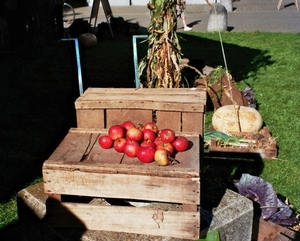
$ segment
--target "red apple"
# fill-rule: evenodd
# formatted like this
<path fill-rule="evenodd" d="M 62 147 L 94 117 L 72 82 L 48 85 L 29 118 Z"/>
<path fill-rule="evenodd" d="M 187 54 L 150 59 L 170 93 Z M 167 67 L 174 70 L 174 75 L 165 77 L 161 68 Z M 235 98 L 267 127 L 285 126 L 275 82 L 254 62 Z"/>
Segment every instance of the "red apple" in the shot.
<path fill-rule="evenodd" d="M 131 140 L 127 140 L 127 141 L 124 146 L 124 152 L 127 156 L 132 157 L 136 157 L 137 153 L 137 152 L 140 147 L 137 141 Z"/>
<path fill-rule="evenodd" d="M 156 149 L 156 145 L 153 141 L 149 140 L 147 140 L 143 141 L 140 145 L 142 147 L 150 147 Z"/>
<path fill-rule="evenodd" d="M 120 138 L 124 138 L 125 136 L 126 131 L 125 128 L 120 125 L 114 125 L 110 127 L 108 131 L 108 134 L 112 140 L 116 140 Z"/>
<path fill-rule="evenodd" d="M 166 143 L 162 142 L 155 148 L 158 150 L 163 150 L 161 149 L 166 150 L 168 151 L 170 155 L 172 155 L 174 151 L 174 148 L 172 144 L 170 143 Z"/>
<path fill-rule="evenodd" d="M 140 129 L 135 127 L 132 127 L 128 129 L 126 133 L 126 139 L 129 140 L 139 141 L 143 140 L 143 133 Z"/>
<path fill-rule="evenodd" d="M 169 129 L 164 129 L 160 130 L 158 134 L 162 141 L 166 143 L 172 143 L 175 139 L 175 132 L 173 130 Z"/>
<path fill-rule="evenodd" d="M 144 163 L 149 163 L 154 161 L 154 155 L 156 151 L 154 148 L 148 147 L 140 147 L 137 152 L 137 156 L 140 161 Z"/>
<path fill-rule="evenodd" d="M 120 138 L 116 140 L 115 139 L 113 146 L 116 151 L 121 153 L 124 152 L 124 147 L 127 141 L 125 138 Z"/>
<path fill-rule="evenodd" d="M 158 165 L 162 166 L 166 166 L 172 163 L 172 159 L 171 161 L 168 151 L 164 150 L 156 150 L 155 154 L 154 155 L 154 159 L 158 164 Z"/>
<path fill-rule="evenodd" d="M 172 144 L 174 147 L 178 152 L 182 152 L 188 149 L 189 142 L 187 138 L 183 136 L 178 136 Z"/>
<path fill-rule="evenodd" d="M 143 129 L 149 129 L 153 131 L 154 133 L 158 133 L 158 126 L 153 122 L 150 122 L 146 123 L 143 127 Z"/>
<path fill-rule="evenodd" d="M 149 129 L 143 129 L 143 132 L 144 136 L 143 140 L 149 140 L 154 141 L 156 137 L 156 133 L 153 131 Z"/>
<path fill-rule="evenodd" d="M 103 148 L 106 149 L 112 148 L 113 146 L 114 141 L 108 136 L 100 136 L 98 140 L 99 145 Z"/>
<path fill-rule="evenodd" d="M 157 146 L 161 144 L 162 142 L 162 141 L 160 137 L 156 137 L 156 140 L 155 138 L 154 142 L 156 145 Z"/>
<path fill-rule="evenodd" d="M 132 121 L 126 120 L 128 121 L 123 122 L 122 125 L 126 130 L 127 130 L 132 127 L 136 127 L 135 126 Z"/>

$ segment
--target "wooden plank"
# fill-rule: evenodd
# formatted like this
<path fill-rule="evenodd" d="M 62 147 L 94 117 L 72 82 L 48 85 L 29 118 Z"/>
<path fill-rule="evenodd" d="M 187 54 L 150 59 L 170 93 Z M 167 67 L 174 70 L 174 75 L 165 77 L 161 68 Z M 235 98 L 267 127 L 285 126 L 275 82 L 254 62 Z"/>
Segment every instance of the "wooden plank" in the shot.
<path fill-rule="evenodd" d="M 182 115 L 182 132 L 190 132 L 199 133 L 202 137 L 204 133 L 204 113 L 200 112 L 183 112 Z"/>
<path fill-rule="evenodd" d="M 141 162 L 136 158 L 124 157 L 124 153 L 119 153 L 112 149 L 102 149 L 97 142 L 98 137 L 107 134 L 107 129 L 82 129 L 72 128 L 61 143 L 48 159 L 44 162 L 43 169 L 66 170 L 71 172 L 74 170 L 81 170 L 82 172 L 93 173 L 117 173 L 137 175 L 176 177 L 199 177 L 200 159 L 200 139 L 198 134 L 192 133 L 175 133 L 178 135 L 183 135 L 187 137 L 190 142 L 189 149 L 184 152 L 177 153 L 175 158 L 181 163 L 164 167 L 159 166 L 154 162 L 145 164 Z M 87 156 L 82 160 L 83 154 L 88 151 Z"/>
<path fill-rule="evenodd" d="M 173 178 L 150 176 L 119 174 L 86 173 L 80 170 L 68 171 L 44 169 L 43 172 L 45 193 L 58 193 L 68 195 L 73 195 L 97 197 L 110 198 L 132 199 L 139 200 L 148 200 L 164 202 L 183 203 L 200 205 L 200 178 Z"/>
<path fill-rule="evenodd" d="M 153 99 L 157 100 L 162 101 L 166 98 L 174 103 L 175 101 L 182 102 L 198 102 L 203 104 L 204 99 L 202 92 L 192 91 L 185 89 L 181 89 L 179 92 L 174 89 L 170 89 L 174 91 L 158 89 L 154 88 L 155 89 L 145 89 L 148 91 L 137 90 L 129 92 L 127 91 L 131 89 L 119 89 L 119 91 L 115 91 L 115 89 L 111 89 L 114 91 L 87 92 L 79 97 L 75 102 L 86 101 L 84 100 L 91 101 L 99 99 L 97 98 L 108 99 L 113 99 L 115 98 L 127 101 L 134 99 L 138 99 L 142 101 L 145 100 L 153 100 Z M 175 95 L 178 99 L 174 98 Z"/>
<path fill-rule="evenodd" d="M 198 95 L 204 98 L 205 100 L 206 96 L 206 92 L 205 88 L 190 88 L 192 89 L 186 88 L 137 88 L 139 89 L 133 88 L 89 88 L 87 89 L 86 89 L 83 95 L 80 96 L 84 96 L 82 97 L 92 94 L 98 94 L 105 95 L 105 94 L 109 95 L 113 93 L 114 94 L 124 94 L 145 95 L 168 95 L 166 94 L 172 95 L 177 94 L 186 95 Z"/>
<path fill-rule="evenodd" d="M 58 160 L 61 162 L 80 162 L 83 156 L 89 152 L 90 152 L 98 138 L 99 134 L 93 133 L 75 133 L 69 132 L 66 136 L 49 158 L 49 160 Z"/>
<path fill-rule="evenodd" d="M 156 111 L 156 115 L 157 121 L 156 123 L 160 129 L 168 128 L 173 130 L 176 132 L 181 132 L 181 112 L 176 111 Z"/>
<path fill-rule="evenodd" d="M 197 212 L 198 208 L 198 206 L 193 204 L 183 204 L 182 207 L 183 210 L 186 211 L 190 211 Z"/>
<path fill-rule="evenodd" d="M 106 112 L 106 120 L 107 118 L 106 128 L 108 128 L 113 125 L 117 124 L 121 124 L 125 121 L 128 120 L 132 121 L 137 127 L 140 124 L 144 124 L 148 122 L 153 121 L 153 115 L 152 110 L 134 109 L 107 109 Z"/>
<path fill-rule="evenodd" d="M 176 101 L 171 102 L 170 100 L 164 99 L 164 101 L 146 100 L 140 101 L 134 100 L 130 100 L 124 101 L 126 100 L 108 99 L 104 99 L 106 100 L 90 101 L 76 102 L 76 109 L 91 109 L 89 110 L 98 109 L 129 109 L 127 108 L 136 109 L 161 110 L 170 111 L 177 111 L 200 112 L 204 112 L 204 106 L 201 104 L 196 104 L 193 102 L 174 102 Z"/>
<path fill-rule="evenodd" d="M 77 127 L 80 128 L 105 128 L 105 122 L 104 109 L 78 109 L 76 110 L 77 122 Z"/>
<path fill-rule="evenodd" d="M 180 211 L 166 211 L 158 209 L 115 206 L 110 206 L 74 203 L 69 203 L 49 202 L 47 205 L 47 222 L 56 227 L 73 227 L 82 228 L 90 230 L 100 230 L 120 232 L 138 233 L 141 234 L 174 237 L 185 239 L 198 239 L 200 232 L 200 216 L 199 212 Z"/>
<path fill-rule="evenodd" d="M 99 128 L 73 128 L 75 127 L 69 129 L 69 133 L 90 133 L 88 134 L 92 133 L 101 134 L 103 135 L 109 131 L 107 129 Z"/>
<path fill-rule="evenodd" d="M 189 178 L 199 178 L 199 160 L 193 162 L 191 166 L 189 166 L 185 163 L 191 164 L 183 158 L 179 158 L 176 154 L 175 159 L 181 162 L 180 164 L 176 164 L 163 167 L 162 166 L 158 166 L 155 162 L 144 164 L 139 161 L 135 158 L 126 157 L 132 161 L 125 164 L 112 164 L 106 163 L 102 164 L 98 164 L 95 162 L 88 161 L 80 162 L 63 162 L 59 160 L 48 160 L 44 162 L 43 167 L 43 172 L 45 176 L 49 174 L 48 170 L 62 170 L 71 172 L 78 171 L 85 172 L 88 176 L 92 173 L 114 174 L 141 175 L 153 176 L 166 177 Z M 198 157 L 196 157 L 192 160 L 194 160 Z M 124 154 L 120 154 L 120 156 Z"/>
<path fill-rule="evenodd" d="M 278 158 L 277 157 L 277 148 L 271 148 L 273 147 L 267 148 L 261 148 L 243 147 L 225 147 L 217 146 L 217 144 L 216 140 L 212 140 L 209 146 L 209 150 L 210 152 L 214 152 L 235 153 L 255 153 L 259 154 L 261 158 L 274 159 Z"/>
<path fill-rule="evenodd" d="M 206 103 L 206 92 L 203 93 L 203 90 L 195 89 L 197 90 L 185 89 L 115 89 L 113 88 L 109 89 L 89 89 L 81 96 L 76 100 L 75 105 L 76 109 L 101 108 L 105 109 L 110 108 L 120 108 L 145 109 L 182 111 L 191 111 L 204 112 L 204 107 Z"/>
<path fill-rule="evenodd" d="M 260 241 L 279 240 L 283 241 L 298 240 L 297 237 L 297 233 L 294 231 L 287 228 L 281 226 L 272 222 L 266 221 L 261 217 L 256 217 L 253 222 L 253 226 L 252 239 L 255 240 Z"/>

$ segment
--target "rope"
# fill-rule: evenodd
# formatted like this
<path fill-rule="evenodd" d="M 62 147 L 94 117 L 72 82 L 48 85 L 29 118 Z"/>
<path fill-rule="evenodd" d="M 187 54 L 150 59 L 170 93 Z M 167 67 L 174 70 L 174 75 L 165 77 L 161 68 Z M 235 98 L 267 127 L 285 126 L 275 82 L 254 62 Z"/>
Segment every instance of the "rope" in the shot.
<path fill-rule="evenodd" d="M 235 101 L 233 99 L 232 89 L 231 80 L 228 69 L 226 57 L 222 39 L 221 32 L 222 31 L 218 30 L 219 37 L 221 46 L 222 54 L 225 67 L 226 75 L 228 83 L 230 96 L 231 101 L 235 109 L 236 118 L 238 126 L 239 132 L 241 132 L 241 128 L 239 114 L 239 105 L 236 105 Z M 217 12 L 215 7 L 215 3 L 213 3 L 213 5 L 206 0 L 206 1 L 210 7 L 211 7 L 215 14 L 216 16 L 217 14 Z M 217 17 L 217 23 L 219 27 L 219 22 Z"/>

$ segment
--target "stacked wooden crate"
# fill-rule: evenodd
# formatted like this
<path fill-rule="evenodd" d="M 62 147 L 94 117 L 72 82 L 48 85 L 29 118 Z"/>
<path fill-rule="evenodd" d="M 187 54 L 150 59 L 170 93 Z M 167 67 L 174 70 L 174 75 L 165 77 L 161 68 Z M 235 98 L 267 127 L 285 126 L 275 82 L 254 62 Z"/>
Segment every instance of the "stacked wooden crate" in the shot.
<path fill-rule="evenodd" d="M 204 124 L 206 93 L 204 89 L 114 89 L 90 88 L 76 100 L 75 105 L 77 116 L 77 128 L 72 128 L 51 156 L 45 162 L 43 166 L 44 190 L 51 198 L 47 204 L 48 220 L 53 226 L 74 227 L 81 227 L 86 229 L 125 232 L 174 237 L 186 239 L 198 239 L 200 234 L 200 166 L 202 150 L 201 143 L 204 130 Z M 130 158 L 111 149 L 104 150 L 97 143 L 99 136 L 107 134 L 107 130 L 110 126 L 122 123 L 126 120 L 130 120 L 137 124 L 144 124 L 150 121 L 155 121 L 160 128 L 171 128 L 179 135 L 185 135 L 192 144 L 191 148 L 184 152 L 175 154 L 179 163 L 168 166 L 158 166 L 155 162 L 146 164 L 142 163 L 136 158 Z M 87 203 L 81 200 L 89 200 Z"/>

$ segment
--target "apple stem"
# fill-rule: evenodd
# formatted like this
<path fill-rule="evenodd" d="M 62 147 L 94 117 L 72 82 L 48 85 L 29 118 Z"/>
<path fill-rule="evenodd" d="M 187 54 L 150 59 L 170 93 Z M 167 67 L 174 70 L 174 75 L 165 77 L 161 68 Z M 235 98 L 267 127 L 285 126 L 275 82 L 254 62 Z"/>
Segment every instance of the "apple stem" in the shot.
<path fill-rule="evenodd" d="M 125 153 L 124 153 L 119 163 L 120 164 L 121 164 L 125 156 Z"/>
<path fill-rule="evenodd" d="M 180 164 L 180 162 L 174 158 L 170 156 L 169 155 L 169 159 L 172 161 L 171 165 L 176 164 Z"/>

